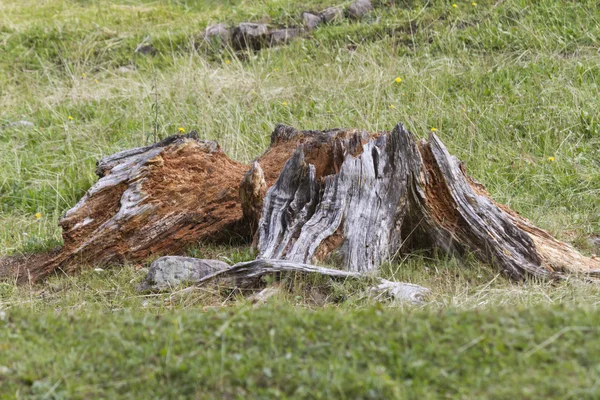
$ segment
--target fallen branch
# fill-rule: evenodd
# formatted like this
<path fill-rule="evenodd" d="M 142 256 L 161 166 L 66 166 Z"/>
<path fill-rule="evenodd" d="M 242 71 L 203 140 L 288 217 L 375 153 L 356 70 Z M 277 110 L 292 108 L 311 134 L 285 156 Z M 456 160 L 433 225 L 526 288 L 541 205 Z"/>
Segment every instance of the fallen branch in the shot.
<path fill-rule="evenodd" d="M 237 288 L 254 288 L 259 286 L 259 281 L 266 275 L 277 275 L 283 273 L 315 274 L 340 280 L 351 279 L 365 279 L 370 277 L 361 273 L 320 267 L 312 265 L 280 260 L 259 259 L 252 261 L 235 264 L 231 268 L 222 270 L 206 276 L 197 281 L 196 286 L 200 286 L 217 281 L 224 281 Z M 424 287 L 413 284 L 389 281 L 379 278 L 375 278 L 379 283 L 370 289 L 376 293 L 388 296 L 396 300 L 409 302 L 415 304 L 422 304 L 430 290 Z"/>

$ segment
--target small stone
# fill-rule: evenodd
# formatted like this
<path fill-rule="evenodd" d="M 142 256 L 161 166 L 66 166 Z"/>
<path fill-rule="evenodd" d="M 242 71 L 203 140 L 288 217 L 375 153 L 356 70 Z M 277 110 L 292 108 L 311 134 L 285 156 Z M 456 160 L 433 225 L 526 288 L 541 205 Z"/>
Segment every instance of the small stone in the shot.
<path fill-rule="evenodd" d="M 342 8 L 336 7 L 329 7 L 321 12 L 319 15 L 320 16 L 322 21 L 326 23 L 329 23 L 343 19 L 343 12 Z"/>
<path fill-rule="evenodd" d="M 229 43 L 231 36 L 231 32 L 224 23 L 217 24 L 207 27 L 204 36 L 205 41 L 221 45 Z"/>
<path fill-rule="evenodd" d="M 269 31 L 267 25 L 254 23 L 240 23 L 234 30 L 232 36 L 232 41 L 233 47 L 237 50 L 242 50 L 246 49 L 259 50 L 267 44 L 267 42 Z"/>
<path fill-rule="evenodd" d="M 188 257 L 169 256 L 162 257 L 154 261 L 151 265 L 148 274 L 143 282 L 138 286 L 138 290 L 142 291 L 151 290 L 164 290 L 178 285 L 185 282 L 195 282 L 208 275 L 229 268 L 229 264 L 216 260 L 199 259 Z"/>
<path fill-rule="evenodd" d="M 100 268 L 94 268 L 94 271 L 99 273 L 104 272 L 104 269 Z"/>
<path fill-rule="evenodd" d="M 135 50 L 135 53 L 145 55 L 153 55 L 157 53 L 157 51 L 152 44 L 143 42 L 139 44 Z"/>
<path fill-rule="evenodd" d="M 280 293 L 280 289 L 277 287 L 268 287 L 253 295 L 248 299 L 253 302 L 256 305 L 261 305 L 263 304 L 269 299 Z"/>
<path fill-rule="evenodd" d="M 0 321 L 2 321 L 6 320 L 7 317 L 7 313 L 5 311 L 1 310 L 0 311 Z"/>
<path fill-rule="evenodd" d="M 370 0 L 358 0 L 349 6 L 348 10 L 348 14 L 349 18 L 354 19 L 360 19 L 369 12 L 373 10 L 373 7 Z"/>
<path fill-rule="evenodd" d="M 130 67 L 126 66 L 122 66 L 117 68 L 117 72 L 122 73 L 130 73 L 134 71 L 134 69 Z"/>
<path fill-rule="evenodd" d="M 424 304 L 426 296 L 430 293 L 429 289 L 413 284 L 389 281 L 381 278 L 381 284 L 371 288 L 372 291 L 378 294 L 384 294 L 395 300 L 403 302 L 408 302 L 414 304 Z"/>
<path fill-rule="evenodd" d="M 590 236 L 587 240 L 589 245 L 592 247 L 596 247 L 600 248 L 600 236 Z"/>
<path fill-rule="evenodd" d="M 270 35 L 270 45 L 272 46 L 276 45 L 285 44 L 297 37 L 302 33 L 302 29 L 292 28 L 284 29 L 272 31 Z"/>
<path fill-rule="evenodd" d="M 309 12 L 304 12 L 302 15 L 305 25 L 308 30 L 312 30 L 316 28 L 319 24 L 321 24 L 322 20 L 320 16 Z"/>
<path fill-rule="evenodd" d="M 6 124 L 3 128 L 15 128 L 20 127 L 27 128 L 31 128 L 35 126 L 34 124 L 28 121 L 24 120 L 19 120 L 21 121 L 17 121 Z"/>

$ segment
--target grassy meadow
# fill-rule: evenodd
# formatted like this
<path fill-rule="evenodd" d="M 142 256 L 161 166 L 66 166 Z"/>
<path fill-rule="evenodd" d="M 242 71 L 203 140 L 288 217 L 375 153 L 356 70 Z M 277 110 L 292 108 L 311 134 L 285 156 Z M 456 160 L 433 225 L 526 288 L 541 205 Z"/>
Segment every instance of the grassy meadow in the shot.
<path fill-rule="evenodd" d="M 247 163 L 266 149 L 274 124 L 283 123 L 303 129 L 357 127 L 372 131 L 389 130 L 400 121 L 420 138 L 433 130 L 495 198 L 589 255 L 600 251 L 591 239 L 600 237 L 600 3 L 591 0 L 405 1 L 374 1 L 375 10 L 359 22 L 342 21 L 321 27 L 288 45 L 245 54 L 203 45 L 199 35 L 208 24 L 259 21 L 278 26 L 302 24 L 301 11 L 351 4 L 326 0 L 222 0 L 0 0 L 0 256 L 47 250 L 62 243 L 58 220 L 95 183 L 94 163 L 103 156 L 177 133 L 180 128 L 218 142 L 231 158 Z M 573 279 L 562 282 L 510 282 L 486 266 L 474 261 L 407 255 L 383 267 L 382 277 L 430 286 L 433 294 L 425 306 L 396 304 L 372 297 L 361 284 L 344 283 L 322 291 L 323 282 L 290 278 L 281 283 L 281 293 L 260 307 L 236 293 L 225 293 L 217 288 L 185 293 L 139 294 L 134 287 L 144 278 L 144 265 L 129 265 L 72 276 L 58 276 L 41 285 L 18 287 L 12 282 L 0 282 L 0 398 L 328 398 L 470 399 L 541 398 L 595 399 L 600 397 L 600 287 Z M 235 262 L 252 258 L 249 248 L 200 245 L 189 254 Z M 145 56 L 134 52 L 140 43 L 151 43 L 157 52 Z"/>

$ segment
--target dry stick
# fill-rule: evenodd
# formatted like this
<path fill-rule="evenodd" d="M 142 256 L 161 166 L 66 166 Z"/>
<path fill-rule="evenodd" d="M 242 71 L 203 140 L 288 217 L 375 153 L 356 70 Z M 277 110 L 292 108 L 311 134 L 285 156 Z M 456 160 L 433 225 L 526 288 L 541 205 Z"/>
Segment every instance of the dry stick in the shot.
<path fill-rule="evenodd" d="M 253 261 L 238 263 L 228 269 L 216 272 L 201 279 L 196 283 L 196 287 L 207 284 L 216 280 L 223 280 L 232 281 L 236 287 L 255 287 L 257 282 L 265 275 L 269 275 L 288 272 L 293 272 L 305 274 L 316 274 L 329 277 L 335 279 L 358 279 L 369 278 L 369 276 L 362 273 L 338 270 L 282 260 L 262 259 L 258 259 Z M 416 285 L 408 283 L 392 282 L 377 277 L 379 284 L 371 289 L 381 293 L 386 293 L 394 299 L 410 302 L 414 304 L 419 304 L 423 303 L 425 296 L 429 293 L 429 289 Z M 185 293 L 195 289 L 195 287 L 191 287 L 176 293 Z"/>

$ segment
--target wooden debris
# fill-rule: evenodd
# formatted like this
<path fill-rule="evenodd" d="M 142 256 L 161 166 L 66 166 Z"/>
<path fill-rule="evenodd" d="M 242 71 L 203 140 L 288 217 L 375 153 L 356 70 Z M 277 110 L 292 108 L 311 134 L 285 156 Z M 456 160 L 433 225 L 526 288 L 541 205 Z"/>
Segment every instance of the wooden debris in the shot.
<path fill-rule="evenodd" d="M 275 275 L 286 273 L 316 274 L 340 280 L 351 279 L 363 279 L 368 277 L 360 273 L 320 267 L 311 265 L 280 260 L 257 259 L 253 261 L 239 263 L 229 268 L 204 277 L 197 282 L 199 286 L 216 281 L 220 281 L 238 288 L 254 288 L 258 286 L 262 277 L 266 275 Z M 391 282 L 383 279 L 375 278 L 379 283 L 370 290 L 382 294 L 387 294 L 396 300 L 409 302 L 413 304 L 422 304 L 430 290 L 417 285 L 398 282 Z"/>
<path fill-rule="evenodd" d="M 600 260 L 582 255 L 572 247 L 557 240 L 508 208 L 493 201 L 483 186 L 468 176 L 463 165 L 450 154 L 435 134 L 419 142 L 399 124 L 390 132 L 369 133 L 359 130 L 300 131 L 286 125 L 278 125 L 271 136 L 271 145 L 264 154 L 247 166 L 231 160 L 221 151 L 217 143 L 201 140 L 195 135 L 169 137 L 153 145 L 120 152 L 98 162 L 97 172 L 99 179 L 73 209 L 69 210 L 60 222 L 63 231 L 64 247 L 51 253 L 0 259 L 0 277 L 25 282 L 36 281 L 56 272 L 71 273 L 85 266 L 117 265 L 126 262 L 139 262 L 162 255 L 180 255 L 188 246 L 207 241 L 220 242 L 256 243 L 259 259 L 276 259 L 297 264 L 306 264 L 328 260 L 349 273 L 377 270 L 381 264 L 412 251 L 435 250 L 459 256 L 470 253 L 509 276 L 518 279 L 528 276 L 559 278 L 575 273 L 593 276 L 600 272 Z"/>

